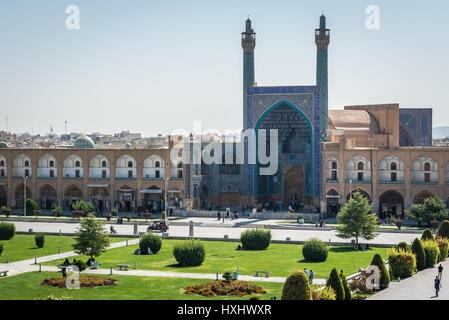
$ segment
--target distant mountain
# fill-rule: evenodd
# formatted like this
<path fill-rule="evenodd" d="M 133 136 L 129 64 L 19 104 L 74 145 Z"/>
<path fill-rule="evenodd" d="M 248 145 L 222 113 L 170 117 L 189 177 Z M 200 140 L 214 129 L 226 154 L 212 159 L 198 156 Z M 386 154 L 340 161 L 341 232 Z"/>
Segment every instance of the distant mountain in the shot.
<path fill-rule="evenodd" d="M 449 127 L 435 127 L 437 128 L 433 128 L 433 139 L 442 139 L 448 137 L 449 137 Z"/>

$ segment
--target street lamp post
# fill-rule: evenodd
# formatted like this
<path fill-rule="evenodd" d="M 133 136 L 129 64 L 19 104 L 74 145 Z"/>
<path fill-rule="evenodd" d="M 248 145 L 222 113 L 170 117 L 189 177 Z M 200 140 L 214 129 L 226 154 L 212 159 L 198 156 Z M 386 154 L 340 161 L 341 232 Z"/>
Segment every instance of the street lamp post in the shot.
<path fill-rule="evenodd" d="M 28 178 L 27 176 L 24 176 L 24 199 L 23 203 L 24 211 L 24 217 L 26 217 L 26 182 Z"/>

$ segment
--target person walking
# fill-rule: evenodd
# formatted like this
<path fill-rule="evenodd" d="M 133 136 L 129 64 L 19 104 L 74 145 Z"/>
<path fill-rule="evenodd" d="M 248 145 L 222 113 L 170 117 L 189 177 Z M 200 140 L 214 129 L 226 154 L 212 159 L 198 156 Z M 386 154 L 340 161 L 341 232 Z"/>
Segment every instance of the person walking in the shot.
<path fill-rule="evenodd" d="M 304 268 L 304 272 L 306 276 L 308 276 L 308 272 L 306 268 Z"/>
<path fill-rule="evenodd" d="M 309 278 L 309 282 L 312 286 L 313 282 L 314 274 L 313 270 L 310 270 Z"/>
<path fill-rule="evenodd" d="M 440 280 L 440 282 L 442 278 L 443 268 L 441 263 L 438 268 L 438 277 Z"/>
<path fill-rule="evenodd" d="M 218 211 L 217 214 L 217 220 L 220 221 L 221 217 L 220 211 Z"/>
<path fill-rule="evenodd" d="M 439 295 L 440 288 L 441 284 L 441 282 L 438 276 L 435 279 L 435 283 L 436 297 L 440 296 Z"/>

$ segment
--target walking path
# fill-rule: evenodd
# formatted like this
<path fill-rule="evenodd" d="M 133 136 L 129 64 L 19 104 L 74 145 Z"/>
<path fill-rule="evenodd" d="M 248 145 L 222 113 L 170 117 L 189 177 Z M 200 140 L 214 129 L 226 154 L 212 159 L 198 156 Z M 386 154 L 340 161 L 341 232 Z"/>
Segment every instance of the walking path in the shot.
<path fill-rule="evenodd" d="M 442 287 L 438 297 L 435 297 L 434 280 L 438 273 L 437 265 L 433 268 L 426 269 L 418 273 L 412 277 L 406 279 L 399 282 L 391 282 L 388 288 L 372 296 L 367 300 L 449 300 L 449 260 L 441 263 L 444 268 L 442 280 Z"/>

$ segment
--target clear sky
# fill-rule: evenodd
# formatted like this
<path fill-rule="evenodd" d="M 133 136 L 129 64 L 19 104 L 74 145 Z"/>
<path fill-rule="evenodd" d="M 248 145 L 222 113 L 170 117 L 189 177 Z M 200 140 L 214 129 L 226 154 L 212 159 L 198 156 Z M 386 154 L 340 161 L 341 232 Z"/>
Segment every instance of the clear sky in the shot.
<path fill-rule="evenodd" d="M 449 45 L 446 22 L 449 10 L 449 0 L 414 1 L 406 0 L 324 0 L 320 1 L 208 0 L 0 0 L 0 129 L 5 129 L 5 117 L 8 116 L 8 131 L 48 133 L 51 124 L 58 134 L 64 133 L 64 121 L 68 121 L 68 132 L 96 132 L 111 133 L 127 130 L 147 135 L 164 134 L 175 128 L 192 129 L 192 121 L 201 120 L 204 128 L 240 128 L 242 124 L 242 53 L 240 38 L 246 18 L 250 15 L 257 35 L 256 58 L 256 80 L 259 85 L 315 85 L 316 48 L 314 42 L 314 31 L 323 10 L 328 19 L 328 27 L 332 29 L 329 56 L 329 103 L 331 110 L 354 104 L 400 103 L 401 107 L 430 107 L 434 109 L 434 126 L 449 125 Z M 70 30 L 65 27 L 67 5 L 77 5 L 80 10 L 80 30 Z M 368 30 L 365 25 L 368 15 L 365 11 L 368 5 L 377 5 L 380 10 L 380 30 Z"/>

